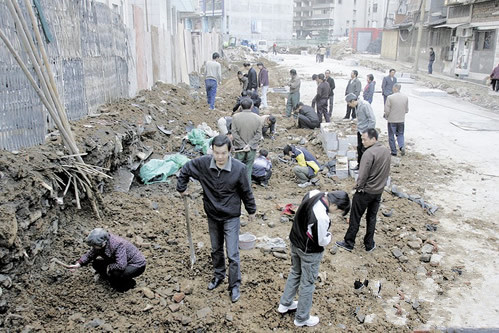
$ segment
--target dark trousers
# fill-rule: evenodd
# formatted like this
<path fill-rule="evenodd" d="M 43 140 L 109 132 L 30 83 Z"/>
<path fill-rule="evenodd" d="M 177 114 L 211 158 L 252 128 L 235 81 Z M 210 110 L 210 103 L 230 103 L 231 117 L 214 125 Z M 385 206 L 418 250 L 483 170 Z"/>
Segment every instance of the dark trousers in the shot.
<path fill-rule="evenodd" d="M 329 96 L 329 116 L 331 119 L 332 115 L 334 102 L 334 95 L 330 95 L 332 96 Z"/>
<path fill-rule="evenodd" d="M 386 101 L 388 96 L 387 95 L 383 95 L 384 103 L 385 105 L 386 103 Z"/>
<path fill-rule="evenodd" d="M 328 102 L 328 100 L 326 99 L 322 99 L 317 101 L 317 113 L 319 120 L 320 124 L 322 122 L 322 118 L 324 115 L 325 121 L 326 122 L 330 123 L 330 119 L 327 106 Z"/>
<path fill-rule="evenodd" d="M 404 123 L 388 123 L 388 134 L 389 144 L 392 156 L 397 154 L 397 150 L 395 142 L 395 136 L 400 150 L 401 149 L 404 148 Z"/>
<path fill-rule="evenodd" d="M 305 128 L 312 129 L 320 127 L 320 122 L 313 122 L 308 118 L 303 115 L 299 114 L 301 115 L 298 115 L 298 128 Z"/>
<path fill-rule="evenodd" d="M 354 248 L 355 243 L 355 239 L 358 232 L 361 218 L 364 213 L 367 209 L 366 218 L 366 233 L 364 239 L 365 248 L 368 250 L 372 249 L 374 245 L 374 236 L 376 224 L 376 217 L 380 204 L 382 194 L 371 194 L 363 192 L 356 192 L 353 197 L 348 230 L 345 235 L 344 240 L 348 247 Z"/>
<path fill-rule="evenodd" d="M 209 229 L 211 244 L 211 254 L 213 265 L 215 278 L 224 279 L 226 274 L 224 250 L 224 239 L 226 246 L 226 251 L 229 263 L 229 288 L 233 288 L 240 285 L 241 281 L 239 246 L 239 240 L 240 220 L 238 216 L 224 221 L 218 221 L 208 218 Z"/>
<path fill-rule="evenodd" d="M 432 74 L 433 68 L 433 61 L 430 61 L 428 64 L 428 74 Z"/>
<path fill-rule="evenodd" d="M 258 183 L 259 184 L 263 184 L 267 185 L 270 178 L 271 178 L 272 174 L 272 170 L 268 170 L 266 174 L 262 176 L 258 176 L 252 175 L 252 180 Z"/>
<path fill-rule="evenodd" d="M 141 267 L 132 266 L 128 266 L 123 270 L 110 270 L 108 276 L 107 271 L 107 266 L 115 262 L 108 260 L 99 258 L 92 261 L 92 266 L 100 275 L 109 279 L 111 286 L 117 289 L 126 289 L 132 287 L 133 282 L 133 278 L 140 276 L 145 270 L 145 265 Z"/>
<path fill-rule="evenodd" d="M 499 79 L 491 79 L 492 90 L 496 92 L 499 91 Z"/>
<path fill-rule="evenodd" d="M 350 113 L 352 115 L 352 119 L 355 119 L 356 117 L 356 113 L 355 108 L 353 108 L 347 105 L 347 109 L 346 114 L 344 118 L 347 119 L 351 118 L 350 117 Z"/>
<path fill-rule="evenodd" d="M 205 82 L 207 97 L 207 102 L 209 105 L 209 109 L 214 109 L 216 93 L 217 91 L 217 81 L 213 79 L 206 79 Z"/>
<path fill-rule="evenodd" d="M 362 143 L 362 139 L 361 135 L 357 130 L 357 161 L 360 166 L 360 163 L 362 156 L 366 149 L 363 145 Z"/>

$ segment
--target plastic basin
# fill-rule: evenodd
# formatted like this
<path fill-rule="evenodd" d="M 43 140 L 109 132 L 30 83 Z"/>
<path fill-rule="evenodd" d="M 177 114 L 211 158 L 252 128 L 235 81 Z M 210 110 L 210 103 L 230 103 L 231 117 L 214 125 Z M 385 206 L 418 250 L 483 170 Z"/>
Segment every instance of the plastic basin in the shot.
<path fill-rule="evenodd" d="M 248 233 L 243 234 L 239 235 L 239 248 L 242 250 L 249 250 L 254 248 L 256 240 L 256 236 L 253 236 L 255 235 Z"/>

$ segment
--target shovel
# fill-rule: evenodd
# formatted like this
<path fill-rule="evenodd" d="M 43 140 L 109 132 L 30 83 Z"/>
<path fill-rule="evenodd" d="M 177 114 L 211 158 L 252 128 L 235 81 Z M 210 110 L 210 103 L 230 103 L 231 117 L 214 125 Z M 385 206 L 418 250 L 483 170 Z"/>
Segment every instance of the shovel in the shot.
<path fill-rule="evenodd" d="M 190 226 L 189 209 L 189 205 L 187 200 L 187 196 L 183 196 L 184 203 L 185 209 L 185 213 L 187 229 L 187 234 L 189 245 L 190 251 L 191 271 L 193 268 L 194 264 L 196 260 L 194 248 L 192 238 Z"/>

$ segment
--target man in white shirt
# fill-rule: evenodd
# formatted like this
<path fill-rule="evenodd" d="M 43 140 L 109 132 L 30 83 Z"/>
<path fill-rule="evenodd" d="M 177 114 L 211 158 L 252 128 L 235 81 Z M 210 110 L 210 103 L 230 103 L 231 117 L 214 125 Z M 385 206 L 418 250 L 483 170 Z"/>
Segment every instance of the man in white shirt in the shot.
<path fill-rule="evenodd" d="M 221 84 L 222 80 L 221 70 L 221 66 L 217 59 L 219 59 L 219 55 L 216 51 L 212 56 L 213 61 L 207 61 L 205 65 L 205 83 L 207 95 L 207 102 L 211 111 L 215 109 L 215 100 L 217 89 L 218 84 Z"/>

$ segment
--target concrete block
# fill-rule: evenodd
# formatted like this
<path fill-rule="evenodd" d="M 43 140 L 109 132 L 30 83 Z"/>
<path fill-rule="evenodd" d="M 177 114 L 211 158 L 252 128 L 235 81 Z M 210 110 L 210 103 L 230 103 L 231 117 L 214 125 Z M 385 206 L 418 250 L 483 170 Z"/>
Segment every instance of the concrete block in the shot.
<path fill-rule="evenodd" d="M 354 147 L 357 147 L 357 135 L 346 135 L 346 139 L 348 140 L 348 143 Z"/>
<path fill-rule="evenodd" d="M 327 151 L 326 154 L 327 155 L 329 160 L 335 159 L 338 154 L 337 151 Z"/>
<path fill-rule="evenodd" d="M 338 141 L 338 137 L 334 129 L 335 128 L 330 127 L 328 123 L 321 123 L 321 135 L 324 149 L 326 152 L 331 151 L 337 151 L 339 145 Z"/>
<path fill-rule="evenodd" d="M 413 89 L 413 94 L 418 96 L 429 97 L 442 97 L 447 96 L 447 92 L 439 89 L 419 88 L 415 89 Z"/>
<path fill-rule="evenodd" d="M 336 168 L 336 174 L 339 179 L 346 179 L 349 175 L 348 160 L 346 156 L 337 156 L 336 161 L 337 159 Z"/>
<path fill-rule="evenodd" d="M 354 161 L 350 161 L 348 162 L 349 168 L 349 173 L 350 177 L 354 178 L 355 180 L 356 181 L 358 177 L 358 170 L 354 170 L 354 168 L 356 168 L 358 164 L 356 160 Z"/>
<path fill-rule="evenodd" d="M 347 138 L 342 137 L 338 137 L 338 155 L 345 156 L 347 156 L 347 152 L 349 148 L 349 142 L 347 139 Z"/>
<path fill-rule="evenodd" d="M 396 73 L 397 81 L 399 83 L 407 83 L 411 84 L 415 82 L 415 80 L 411 77 L 411 73 Z"/>
<path fill-rule="evenodd" d="M 349 161 L 350 160 L 357 160 L 357 151 L 353 150 L 349 150 L 346 155 Z"/>

